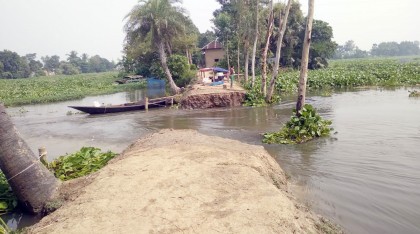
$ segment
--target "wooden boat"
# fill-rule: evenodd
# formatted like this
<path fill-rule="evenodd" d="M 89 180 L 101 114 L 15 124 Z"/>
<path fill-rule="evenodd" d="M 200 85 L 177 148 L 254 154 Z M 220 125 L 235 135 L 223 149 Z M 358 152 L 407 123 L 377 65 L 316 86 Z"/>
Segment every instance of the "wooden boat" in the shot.
<path fill-rule="evenodd" d="M 142 102 L 128 103 L 123 104 L 119 105 L 99 106 L 68 106 L 71 108 L 90 114 L 102 114 L 113 113 L 130 111 L 145 110 L 145 103 L 143 100 Z M 166 105 L 166 100 L 162 99 L 160 100 L 150 100 L 148 104 L 148 108 L 152 108 L 165 107 Z"/>

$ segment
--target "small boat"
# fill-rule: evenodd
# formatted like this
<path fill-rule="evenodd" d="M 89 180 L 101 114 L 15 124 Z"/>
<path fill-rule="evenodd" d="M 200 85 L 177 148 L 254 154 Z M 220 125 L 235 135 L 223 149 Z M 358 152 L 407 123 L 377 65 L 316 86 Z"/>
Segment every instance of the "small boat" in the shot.
<path fill-rule="evenodd" d="M 90 114 L 102 114 L 113 113 L 130 111 L 145 110 L 145 103 L 146 102 L 142 101 L 140 102 L 128 103 L 117 105 L 111 105 L 105 106 L 107 105 L 99 106 L 68 106 L 71 108 Z M 157 101 L 150 100 L 148 104 L 148 108 L 152 108 L 165 107 L 166 105 L 166 100 L 155 100 Z"/>

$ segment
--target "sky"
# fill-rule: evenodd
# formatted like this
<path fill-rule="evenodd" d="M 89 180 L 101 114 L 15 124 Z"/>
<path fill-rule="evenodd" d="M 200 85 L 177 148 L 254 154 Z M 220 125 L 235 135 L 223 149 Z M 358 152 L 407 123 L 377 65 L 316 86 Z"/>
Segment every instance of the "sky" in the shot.
<path fill-rule="evenodd" d="M 121 58 L 124 35 L 123 27 L 125 22 L 124 18 L 138 1 L 133 0 L 5 0 L 0 0 L 0 50 L 6 49 L 16 52 L 22 56 L 28 53 L 37 53 L 39 60 L 41 56 L 50 55 L 59 55 L 61 59 L 65 59 L 66 55 L 72 50 L 76 50 L 79 54 L 86 53 L 91 56 L 96 55 L 115 61 Z M 353 40 L 360 49 L 369 50 L 373 44 L 385 41 L 411 41 L 420 40 L 420 0 L 351 0 L 315 0 L 315 18 L 328 22 L 333 27 L 334 39 L 337 43 L 342 44 L 346 41 Z M 212 12 L 221 6 L 215 0 L 184 0 L 183 5 L 201 33 L 212 29 Z M 307 13 L 307 1 L 300 0 L 304 13 Z"/>

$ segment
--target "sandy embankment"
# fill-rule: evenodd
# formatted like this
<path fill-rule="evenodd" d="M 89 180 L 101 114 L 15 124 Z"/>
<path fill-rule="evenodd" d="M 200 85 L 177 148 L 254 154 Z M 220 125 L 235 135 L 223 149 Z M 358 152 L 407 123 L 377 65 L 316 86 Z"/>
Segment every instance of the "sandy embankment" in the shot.
<path fill-rule="evenodd" d="M 254 146 L 223 138 L 203 135 L 191 130 L 163 130 L 159 132 L 139 140 L 103 169 L 91 176 L 73 181 L 67 189 L 67 202 L 55 212 L 44 218 L 30 230 L 30 233 L 207 233 L 319 233 L 315 225 L 318 221 L 315 216 L 293 201 L 293 197 L 287 191 L 287 185 L 284 173 L 274 159 L 261 146 Z M 81 186 L 76 192 L 72 191 L 77 185 Z"/>

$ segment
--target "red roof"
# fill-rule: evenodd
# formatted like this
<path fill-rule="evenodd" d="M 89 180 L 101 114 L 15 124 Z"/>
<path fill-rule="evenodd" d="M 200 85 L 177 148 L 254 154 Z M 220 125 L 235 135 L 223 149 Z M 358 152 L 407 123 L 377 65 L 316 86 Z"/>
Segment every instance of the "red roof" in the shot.
<path fill-rule="evenodd" d="M 201 49 L 203 50 L 218 49 L 223 49 L 223 47 L 221 43 L 216 40 L 213 41 L 209 43 Z"/>

